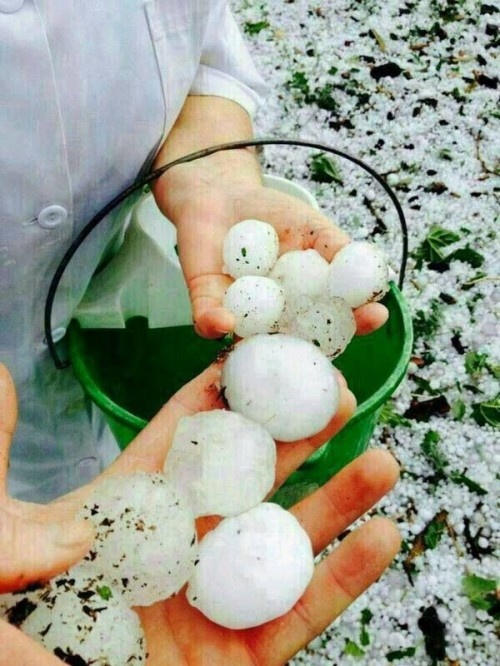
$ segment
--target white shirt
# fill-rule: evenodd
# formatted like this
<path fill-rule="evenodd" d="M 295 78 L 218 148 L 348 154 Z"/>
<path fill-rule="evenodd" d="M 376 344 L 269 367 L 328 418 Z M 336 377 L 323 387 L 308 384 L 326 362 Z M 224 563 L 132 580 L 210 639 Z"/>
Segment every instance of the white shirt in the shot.
<path fill-rule="evenodd" d="M 10 491 L 29 500 L 48 500 L 91 480 L 116 453 L 116 445 L 103 435 L 103 423 L 88 403 L 70 370 L 56 370 L 44 344 L 43 311 L 48 287 L 56 266 L 74 237 L 98 210 L 149 166 L 189 93 L 223 96 L 238 102 L 252 115 L 264 89 L 225 0 L 0 0 L 0 359 L 14 375 L 20 404 L 18 425 L 11 452 Z M 86 240 L 73 259 L 60 286 L 53 313 L 52 328 L 62 335 L 106 248 L 117 231 L 116 214 L 105 221 Z"/>

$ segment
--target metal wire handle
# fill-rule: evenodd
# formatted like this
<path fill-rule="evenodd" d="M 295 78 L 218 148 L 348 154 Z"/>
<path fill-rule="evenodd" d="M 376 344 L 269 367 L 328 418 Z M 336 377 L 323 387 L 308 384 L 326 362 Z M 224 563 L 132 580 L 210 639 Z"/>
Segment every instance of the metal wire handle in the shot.
<path fill-rule="evenodd" d="M 288 145 L 305 147 L 336 155 L 354 163 L 370 174 L 383 188 L 390 198 L 397 211 L 402 233 L 402 254 L 400 266 L 398 286 L 402 290 L 408 255 L 408 234 L 406 220 L 401 206 L 394 192 L 378 172 L 361 160 L 342 151 L 319 143 L 302 140 L 276 139 L 256 139 L 239 141 L 221 144 L 188 154 L 169 163 L 153 171 L 126 188 L 103 207 L 86 225 L 73 241 L 61 260 L 53 276 L 48 292 L 45 305 L 44 318 L 45 339 L 50 353 L 57 369 L 64 369 L 70 365 L 69 361 L 61 361 L 58 355 L 52 334 L 51 323 L 53 305 L 59 284 L 66 268 L 79 247 L 96 226 L 118 205 L 124 201 L 127 197 L 159 177 L 174 166 L 194 161 L 213 154 L 219 152 L 250 147 L 270 145 Z"/>

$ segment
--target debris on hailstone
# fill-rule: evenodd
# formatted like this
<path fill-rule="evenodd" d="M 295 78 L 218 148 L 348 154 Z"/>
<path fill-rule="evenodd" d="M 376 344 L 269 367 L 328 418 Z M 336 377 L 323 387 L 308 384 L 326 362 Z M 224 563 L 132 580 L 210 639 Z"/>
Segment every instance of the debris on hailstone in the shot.
<path fill-rule="evenodd" d="M 150 474 L 140 472 L 131 475 L 110 477 L 101 483 L 88 498 L 79 516 L 89 520 L 95 525 L 96 537 L 92 550 L 77 567 L 85 571 L 97 571 L 105 576 L 124 596 L 129 605 L 149 605 L 177 593 L 189 578 L 197 555 L 197 543 L 193 511 L 188 502 L 173 483 L 160 473 Z"/>
<path fill-rule="evenodd" d="M 333 359 L 343 352 L 356 332 L 356 322 L 351 307 L 341 298 L 335 297 L 323 298 L 310 302 L 308 309 L 296 314 L 280 328 L 281 332 L 299 337 L 311 342 L 319 348 L 329 359 Z"/>
<path fill-rule="evenodd" d="M 105 664 L 109 666 L 138 665 L 146 662 L 144 634 L 137 614 L 130 609 L 120 593 L 115 590 L 101 574 L 84 574 L 80 572 L 68 572 L 58 576 L 39 588 L 26 592 L 9 593 L 0 597 L 0 616 L 17 627 L 64 662 L 74 664 Z"/>
<path fill-rule="evenodd" d="M 261 276 L 242 276 L 232 283 L 225 293 L 223 300 L 223 306 L 235 315 L 236 321 L 234 332 L 241 337 L 247 337 L 259 333 L 269 333 L 277 330 L 278 322 L 283 313 L 285 306 L 283 291 L 277 283 L 269 278 Z"/>
<path fill-rule="evenodd" d="M 383 252 L 374 244 L 362 241 L 353 241 L 342 248 L 334 257 L 330 265 L 328 279 L 328 295 L 342 298 L 354 309 L 364 304 L 380 300 L 388 290 L 388 267 L 387 260 Z"/>
<path fill-rule="evenodd" d="M 275 440 L 294 441 L 316 434 L 326 426 L 337 410 L 339 399 L 339 392 L 335 370 L 324 354 L 312 343 L 293 336 L 281 334 L 262 334 L 241 340 L 229 354 L 224 364 L 221 375 L 221 386 L 230 409 L 264 426 Z"/>
<path fill-rule="evenodd" d="M 199 413 L 181 419 L 175 432 L 172 446 L 165 461 L 165 475 L 179 485 L 183 493 L 189 497 L 195 516 L 212 515 L 232 516 L 244 512 L 262 501 L 271 489 L 275 479 L 276 449 L 274 440 L 262 426 L 234 412 L 223 410 L 215 410 Z"/>
<path fill-rule="evenodd" d="M 223 272 L 236 279 L 244 275 L 267 275 L 275 264 L 279 254 L 279 238 L 273 226 L 260 220 L 248 219 L 240 222 L 231 227 L 225 237 L 223 247 Z"/>
<path fill-rule="evenodd" d="M 273 503 L 263 503 L 238 516 L 225 519 L 201 540 L 198 563 L 188 585 L 187 596 L 189 603 L 197 608 L 212 621 L 231 629 L 241 629 L 253 627 L 277 618 L 289 611 L 303 594 L 312 577 L 314 569 L 314 559 L 310 539 L 295 517 L 290 513 Z"/>

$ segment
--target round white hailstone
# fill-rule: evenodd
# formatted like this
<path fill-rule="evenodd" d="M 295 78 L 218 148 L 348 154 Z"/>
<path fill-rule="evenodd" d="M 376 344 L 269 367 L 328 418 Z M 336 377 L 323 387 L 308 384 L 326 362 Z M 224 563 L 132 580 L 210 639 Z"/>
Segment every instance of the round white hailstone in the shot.
<path fill-rule="evenodd" d="M 314 571 L 314 557 L 309 537 L 294 516 L 276 504 L 263 503 L 238 516 L 223 520 L 215 529 L 206 535 L 200 544 L 199 561 L 189 582 L 187 592 L 188 601 L 214 622 L 230 629 L 242 629 L 257 626 L 276 618 L 289 611 L 302 595 L 310 581 Z"/>
<path fill-rule="evenodd" d="M 131 475 L 111 477 L 101 483 L 89 497 L 79 516 L 91 520 L 96 530 L 96 538 L 92 549 L 79 565 L 84 571 L 92 570 L 103 574 L 124 596 L 129 605 L 149 605 L 159 600 L 165 599 L 179 591 L 191 574 L 197 554 L 197 543 L 193 511 L 185 497 L 181 495 L 175 484 L 165 478 L 163 474 L 136 473 Z"/>
<path fill-rule="evenodd" d="M 342 248 L 335 256 L 330 265 L 328 280 L 328 291 L 329 295 L 343 298 L 352 308 L 356 308 L 366 303 L 377 301 L 381 299 L 389 289 L 388 280 L 388 268 L 387 261 L 383 252 L 372 243 L 361 242 L 352 242 Z"/>
<path fill-rule="evenodd" d="M 189 496 L 196 516 L 213 515 L 232 516 L 243 512 L 261 502 L 271 489 L 275 479 L 276 449 L 275 442 L 263 427 L 234 412 L 221 410 L 198 413 L 180 420 L 174 435 L 174 440 L 165 463 L 165 474 L 180 486 L 182 492 Z"/>
<path fill-rule="evenodd" d="M 283 292 L 279 285 L 269 278 L 260 276 L 243 276 L 235 281 L 227 290 L 223 299 L 223 306 L 236 316 L 236 325 L 234 331 L 239 337 L 247 337 L 259 333 L 267 333 L 277 330 L 278 322 L 285 308 L 285 301 Z"/>
<path fill-rule="evenodd" d="M 268 223 L 253 219 L 248 219 L 240 222 L 231 227 L 224 240 L 223 249 L 223 272 L 236 279 L 245 275 L 267 275 L 275 264 L 279 253 L 279 238 L 274 228 Z"/>
<path fill-rule="evenodd" d="M 328 358 L 333 359 L 344 351 L 355 333 L 356 329 L 356 324 L 351 307 L 341 298 L 333 297 L 329 299 L 323 299 L 312 302 L 306 311 L 298 314 L 288 322 L 285 332 L 310 341 L 322 351 Z"/>
<path fill-rule="evenodd" d="M 231 409 L 264 426 L 275 440 L 294 441 L 314 435 L 324 428 L 336 412 L 339 400 L 339 392 L 335 371 L 330 362 L 314 344 L 293 336 L 281 334 L 261 334 L 243 340 L 229 353 L 222 370 L 221 383 L 223 393 Z"/>
<path fill-rule="evenodd" d="M 65 662 L 77 665 L 102 664 L 117 666 L 142 664 L 146 662 L 144 634 L 138 617 L 128 606 L 120 593 L 115 591 L 101 575 L 88 576 L 70 571 L 53 579 L 36 590 L 5 595 L 0 605 L 0 615 Z"/>
<path fill-rule="evenodd" d="M 281 255 L 269 276 L 282 287 L 285 297 L 287 311 L 295 313 L 301 312 L 306 308 L 309 301 L 320 296 L 326 292 L 328 277 L 329 263 L 315 250 L 293 250 Z"/>

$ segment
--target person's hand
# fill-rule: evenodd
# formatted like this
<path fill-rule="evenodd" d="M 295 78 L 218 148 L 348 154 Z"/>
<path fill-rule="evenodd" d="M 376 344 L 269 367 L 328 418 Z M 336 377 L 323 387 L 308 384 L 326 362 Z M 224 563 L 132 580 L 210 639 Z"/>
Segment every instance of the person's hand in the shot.
<path fill-rule="evenodd" d="M 225 629 L 213 623 L 188 604 L 183 590 L 173 598 L 138 610 L 145 631 L 149 655 L 148 666 L 197 666 L 209 662 L 215 666 L 233 664 L 240 666 L 279 666 L 324 629 L 360 594 L 381 575 L 399 549 L 399 535 L 392 523 L 386 519 L 376 518 L 353 531 L 317 566 L 313 579 L 303 596 L 289 613 L 257 628 L 236 631 Z M 2 491 L 0 546 L 0 590 L 13 590 L 56 574 L 82 557 L 91 544 L 91 534 L 79 523 L 69 523 L 95 485 L 110 475 L 162 470 L 178 420 L 189 414 L 224 407 L 218 385 L 221 363 L 215 363 L 177 393 L 111 466 L 94 482 L 50 504 L 42 506 L 12 500 Z M 315 552 L 319 553 L 393 486 L 398 476 L 398 465 L 387 452 L 370 451 L 342 470 L 331 481 L 291 509 L 310 535 Z M 279 486 L 311 453 L 343 427 L 355 410 L 355 400 L 340 377 L 341 391 L 340 408 L 325 430 L 315 436 L 295 443 L 277 443 L 278 458 L 275 488 Z M 60 661 L 36 645 L 15 628 L 0 622 L 0 644 L 8 648 L 0 654 L 0 666 L 18 666 L 35 663 L 40 666 L 56 666 Z M 14 430 L 16 405 L 12 383 L 5 368 L 0 365 L 0 454 L 3 482 L 6 471 L 11 434 Z M 198 520 L 197 527 L 200 536 L 213 527 L 220 519 L 212 517 Z M 74 538 L 65 541 L 60 534 L 62 524 Z M 52 533 L 58 536 L 46 543 Z M 34 539 L 31 551 L 26 547 Z"/>
<path fill-rule="evenodd" d="M 223 241 L 228 229 L 239 221 L 250 218 L 262 220 L 273 225 L 280 239 L 280 254 L 293 250 L 315 249 L 328 261 L 349 241 L 349 237 L 322 214 L 298 199 L 262 185 L 259 166 L 253 152 L 248 149 L 239 149 L 215 154 L 190 163 L 175 166 L 151 185 L 157 203 L 161 210 L 175 225 L 177 230 L 179 258 L 190 293 L 196 330 L 204 337 L 213 338 L 219 337 L 233 330 L 235 323 L 234 316 L 222 307 L 223 295 L 233 280 L 222 272 L 222 253 Z M 250 135 L 251 130 L 240 107 L 226 100 L 200 97 L 188 99 L 176 125 L 169 136 L 156 162 L 158 166 L 197 149 Z M 379 303 L 372 303 L 359 307 L 355 312 L 358 334 L 366 334 L 381 326 L 387 319 L 387 309 Z M 224 128 L 224 133 L 220 134 L 220 127 Z"/>

